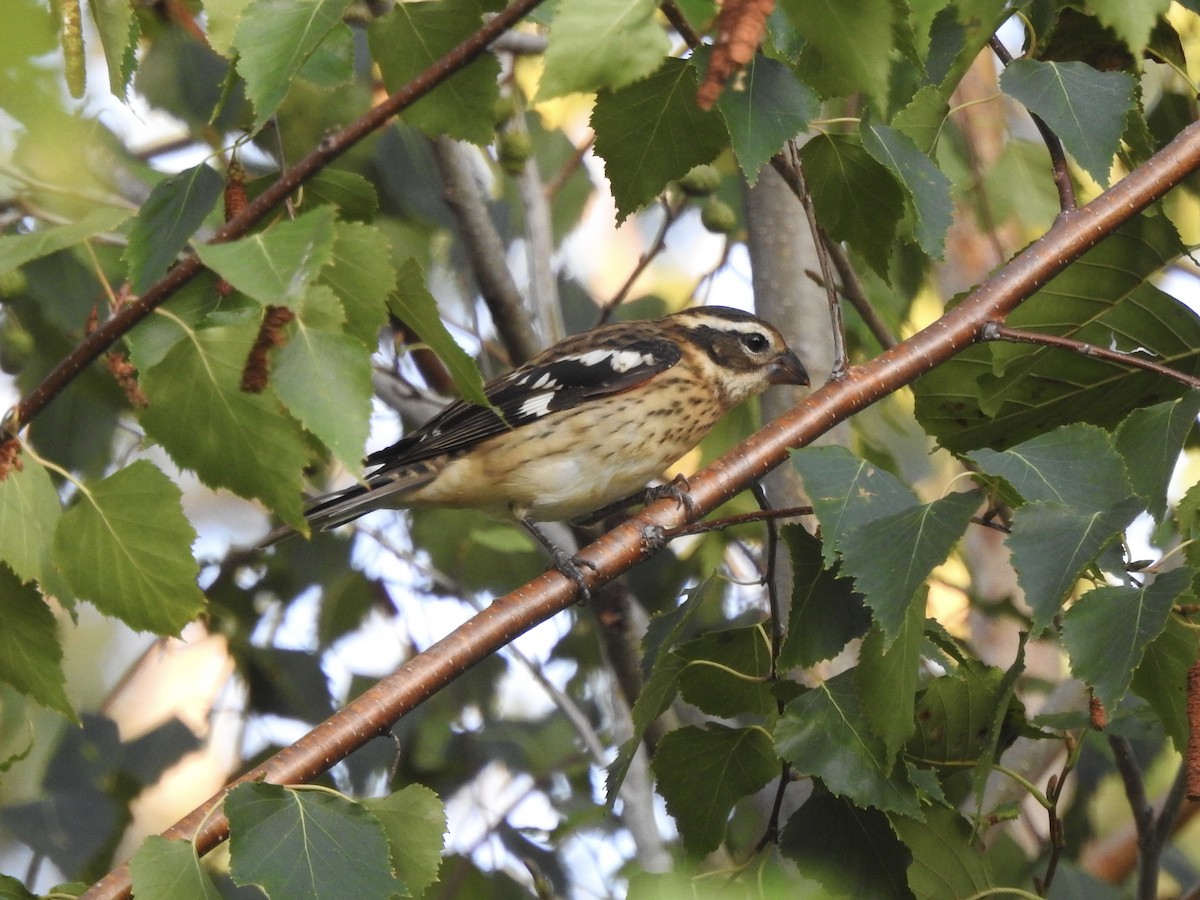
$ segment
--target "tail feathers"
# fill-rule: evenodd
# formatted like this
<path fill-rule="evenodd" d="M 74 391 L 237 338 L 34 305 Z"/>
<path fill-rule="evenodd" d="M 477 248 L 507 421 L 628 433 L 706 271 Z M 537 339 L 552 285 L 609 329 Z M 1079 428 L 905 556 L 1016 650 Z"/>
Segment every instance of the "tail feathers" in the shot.
<path fill-rule="evenodd" d="M 432 472 L 399 471 L 373 475 L 365 482 L 315 498 L 305 507 L 305 517 L 315 530 L 328 531 L 379 508 L 404 508 L 403 495 L 430 482 L 434 477 Z M 293 526 L 285 525 L 275 529 L 256 545 L 256 549 L 262 549 L 299 533 Z"/>

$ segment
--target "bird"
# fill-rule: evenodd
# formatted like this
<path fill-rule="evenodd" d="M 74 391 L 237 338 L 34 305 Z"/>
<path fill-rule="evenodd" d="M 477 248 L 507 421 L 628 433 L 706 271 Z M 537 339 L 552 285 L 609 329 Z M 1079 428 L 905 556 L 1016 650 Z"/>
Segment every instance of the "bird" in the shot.
<path fill-rule="evenodd" d="M 390 446 L 369 454 L 364 462 L 371 471 L 356 485 L 312 499 L 304 513 L 313 529 L 330 530 L 377 509 L 429 507 L 471 508 L 495 517 L 515 519 L 552 555 L 556 566 L 587 594 L 587 585 L 573 557 L 551 542 L 536 522 L 574 520 L 631 497 L 697 445 L 725 413 L 774 384 L 809 385 L 808 372 L 777 329 L 751 313 L 716 305 L 690 308 L 653 320 L 617 321 L 566 338 L 519 367 L 485 384 L 488 407 L 456 399 L 425 423 Z M 264 547 L 297 532 L 284 525 L 258 545 Z"/>

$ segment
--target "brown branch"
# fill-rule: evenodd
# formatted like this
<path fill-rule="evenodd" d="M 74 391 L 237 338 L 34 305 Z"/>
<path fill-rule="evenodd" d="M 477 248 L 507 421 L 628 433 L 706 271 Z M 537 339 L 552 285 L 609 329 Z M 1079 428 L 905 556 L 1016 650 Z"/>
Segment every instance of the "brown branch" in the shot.
<path fill-rule="evenodd" d="M 1046 145 L 1052 164 L 1053 178 L 1059 197 L 1061 211 L 1066 214 L 1078 208 L 1064 149 L 1059 138 L 1038 115 L 1026 109 Z M 999 38 L 994 35 L 989 39 L 989 45 L 1004 66 L 1008 66 L 1014 59 Z"/>
<path fill-rule="evenodd" d="M 1200 660 L 1190 667 L 1187 675 L 1186 698 L 1186 707 L 1189 726 L 1189 734 L 1184 765 L 1186 773 L 1186 795 L 1188 800 L 1200 802 Z"/>
<path fill-rule="evenodd" d="M 1057 348 L 1124 366 L 1150 371 L 1194 388 L 1200 387 L 1200 379 L 1159 363 L 1142 358 L 1132 353 L 1111 350 L 1066 337 L 1016 329 L 997 323 L 989 323 L 983 330 L 980 339 L 987 341 L 999 340 L 1039 345 Z"/>
<path fill-rule="evenodd" d="M 702 44 L 702 39 L 692 27 L 674 0 L 664 0 L 660 4 L 660 8 L 664 15 L 672 26 L 690 48 L 694 49 Z"/>
<path fill-rule="evenodd" d="M 786 460 L 790 449 L 807 444 L 845 418 L 905 386 L 973 343 L 987 324 L 1007 314 L 1109 232 L 1144 209 L 1200 167 L 1200 123 L 1192 123 L 1148 162 L 1069 218 L 1061 218 L 1047 232 L 936 322 L 861 367 L 852 367 L 843 380 L 828 383 L 689 480 L 690 508 L 669 497 L 655 502 L 584 549 L 585 577 L 593 588 L 610 581 L 658 548 L 643 536 L 697 520 Z M 450 634 L 371 687 L 308 734 L 232 782 L 263 781 L 286 784 L 310 780 L 377 735 L 387 731 L 396 720 L 514 638 L 574 604 L 578 588 L 572 580 L 553 569 L 493 603 Z M 167 830 L 164 837 L 193 839 L 198 853 L 205 852 L 228 837 L 228 822 L 215 808 L 224 800 L 223 790 Z M 88 900 L 129 896 L 129 871 L 122 865 L 83 895 Z"/>
<path fill-rule="evenodd" d="M 323 139 L 319 145 L 249 203 L 243 212 L 216 231 L 211 243 L 225 242 L 242 236 L 254 225 L 287 199 L 300 186 L 360 141 L 380 128 L 399 112 L 411 105 L 482 54 L 493 41 L 540 4 L 543 0 L 516 0 L 427 69 L 349 126 Z M 197 256 L 191 254 L 178 263 L 168 274 L 88 336 L 5 416 L 0 426 L 0 441 L 15 437 L 20 428 L 27 424 L 85 368 L 100 356 L 118 339 L 200 273 L 203 267 Z"/>

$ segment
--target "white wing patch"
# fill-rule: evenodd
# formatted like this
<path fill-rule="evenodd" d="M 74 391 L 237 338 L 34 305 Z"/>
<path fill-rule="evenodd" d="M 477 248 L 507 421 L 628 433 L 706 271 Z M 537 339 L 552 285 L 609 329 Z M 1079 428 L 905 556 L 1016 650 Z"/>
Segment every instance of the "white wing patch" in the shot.
<path fill-rule="evenodd" d="M 546 414 L 550 404 L 556 395 L 551 391 L 547 391 L 531 395 L 522 402 L 517 412 L 518 418 L 536 418 Z"/>
<path fill-rule="evenodd" d="M 615 372 L 624 373 L 639 366 L 652 365 L 657 361 L 652 352 L 643 353 L 630 350 L 597 349 L 574 357 L 582 365 L 590 366 L 606 364 Z M 563 357 L 568 360 L 572 357 Z"/>

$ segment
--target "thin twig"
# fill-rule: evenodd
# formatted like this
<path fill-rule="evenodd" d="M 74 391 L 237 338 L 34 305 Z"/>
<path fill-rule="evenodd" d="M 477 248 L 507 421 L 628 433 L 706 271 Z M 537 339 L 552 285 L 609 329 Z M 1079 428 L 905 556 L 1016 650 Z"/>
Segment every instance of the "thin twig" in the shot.
<path fill-rule="evenodd" d="M 626 299 L 633 285 L 650 264 L 665 248 L 666 235 L 670 227 L 678 218 L 687 204 L 686 199 L 681 199 L 673 203 L 665 199 L 662 202 L 664 218 L 650 246 L 640 257 L 638 262 L 625 281 L 611 299 L 601 307 L 596 326 L 606 323 L 611 317 L 613 313 Z"/>
<path fill-rule="evenodd" d="M 1027 109 L 1027 111 L 1042 137 L 1051 158 L 1054 183 L 1059 195 L 1060 209 L 1064 214 L 1073 211 L 1078 207 L 1064 149 L 1058 137 L 1038 115 Z M 989 45 L 1004 66 L 1013 62 L 1013 57 L 997 36 L 993 35 L 989 40 Z"/>
<path fill-rule="evenodd" d="M 660 9 L 672 26 L 690 48 L 696 49 L 702 42 L 701 37 L 696 33 L 674 0 L 664 0 L 660 4 Z"/>
<path fill-rule="evenodd" d="M 1061 349 L 1124 366 L 1146 370 L 1179 382 L 1192 388 L 1200 387 L 1200 379 L 1159 363 L 1143 358 L 1131 353 L 1108 349 L 1065 337 L 1011 328 L 998 323 L 988 323 L 981 332 L 981 341 L 999 340 L 1039 345 Z"/>
<path fill-rule="evenodd" d="M 1160 855 L 1163 843 L 1163 837 L 1156 826 L 1154 811 L 1146 796 L 1142 775 L 1135 761 L 1132 745 L 1126 737 L 1110 735 L 1108 740 L 1113 753 L 1115 765 L 1122 780 L 1137 832 L 1137 843 L 1139 852 L 1136 897 L 1140 900 L 1152 900 L 1156 897 Z"/>
<path fill-rule="evenodd" d="M 830 376 L 831 382 L 844 378 L 848 369 L 844 324 L 829 250 L 832 243 L 817 218 L 811 195 L 804 182 L 798 146 L 794 140 L 789 140 L 784 149 L 772 158 L 772 164 L 802 204 L 812 233 L 828 300 L 832 325 L 834 361 Z"/>
<path fill-rule="evenodd" d="M 226 242 L 242 236 L 294 193 L 297 188 L 395 116 L 483 54 L 488 46 L 544 0 L 516 0 L 423 72 L 346 128 L 324 138 L 314 149 L 248 204 L 244 212 L 217 229 L 211 243 Z M 86 337 L 36 386 L 4 418 L 0 426 L 0 442 L 15 437 L 22 427 L 32 421 L 43 408 L 108 348 L 204 269 L 198 257 L 192 253 L 140 296 Z"/>
<path fill-rule="evenodd" d="M 536 355 L 543 348 L 532 326 L 525 304 L 507 263 L 505 246 L 493 223 L 463 146 L 451 138 L 440 136 L 431 142 L 444 185 L 444 197 L 454 216 L 476 282 L 498 333 L 513 363 L 517 366 Z"/>
<path fill-rule="evenodd" d="M 813 515 L 812 506 L 763 510 L 724 517 L 717 519 L 694 523 L 666 530 L 662 533 L 665 540 L 684 536 L 707 533 L 750 522 L 765 521 Z"/>

